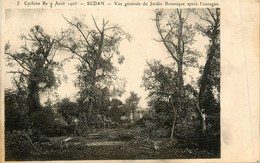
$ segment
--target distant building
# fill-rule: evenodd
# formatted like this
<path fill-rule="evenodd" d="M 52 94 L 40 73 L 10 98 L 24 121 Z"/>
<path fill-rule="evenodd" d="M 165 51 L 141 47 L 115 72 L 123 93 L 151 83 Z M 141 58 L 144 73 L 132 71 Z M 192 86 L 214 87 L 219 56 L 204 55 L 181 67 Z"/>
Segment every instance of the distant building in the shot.
<path fill-rule="evenodd" d="M 147 110 L 148 109 L 144 108 L 138 107 L 135 112 L 134 115 L 134 119 L 135 121 L 141 119 Z"/>

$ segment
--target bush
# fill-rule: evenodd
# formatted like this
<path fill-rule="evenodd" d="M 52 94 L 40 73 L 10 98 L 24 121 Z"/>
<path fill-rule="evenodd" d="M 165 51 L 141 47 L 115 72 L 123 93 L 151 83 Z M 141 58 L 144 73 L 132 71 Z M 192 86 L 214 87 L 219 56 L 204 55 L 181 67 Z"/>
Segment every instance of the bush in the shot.
<path fill-rule="evenodd" d="M 190 140 L 194 139 L 198 139 L 198 138 L 200 135 L 200 122 L 198 121 L 196 121 L 192 123 L 191 122 L 189 123 L 185 123 L 177 124 L 175 127 L 175 134 L 176 138 L 181 139 Z"/>
<path fill-rule="evenodd" d="M 30 115 L 30 120 L 32 123 L 32 125 L 36 131 L 37 129 L 40 133 L 50 137 L 56 136 L 60 136 L 62 126 L 58 123 L 55 120 L 54 114 L 52 110 L 50 109 L 42 109 L 40 110 L 35 112 Z"/>
<path fill-rule="evenodd" d="M 144 115 L 144 117 L 138 121 L 137 120 L 136 125 L 140 125 L 142 128 L 142 132 L 141 132 L 143 136 L 155 139 L 158 139 L 164 137 L 168 137 L 170 134 L 171 129 L 170 128 L 171 124 L 170 119 L 170 117 L 165 115 L 156 113 L 152 111 L 148 114 Z"/>

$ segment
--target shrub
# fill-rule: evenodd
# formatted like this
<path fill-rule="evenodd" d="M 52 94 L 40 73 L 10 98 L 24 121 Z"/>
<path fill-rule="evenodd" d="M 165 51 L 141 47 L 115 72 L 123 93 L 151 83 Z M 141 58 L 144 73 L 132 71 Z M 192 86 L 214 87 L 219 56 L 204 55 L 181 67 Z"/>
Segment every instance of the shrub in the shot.
<path fill-rule="evenodd" d="M 143 118 L 136 122 L 136 125 L 140 125 L 142 128 L 142 132 L 141 132 L 143 136 L 155 139 L 160 139 L 158 138 L 166 137 L 170 135 L 170 125 L 171 127 L 170 117 L 165 115 L 156 113 L 152 111 L 151 112 L 145 115 L 144 116 Z"/>
<path fill-rule="evenodd" d="M 30 120 L 34 129 L 43 134 L 47 136 L 53 137 L 54 136 L 58 136 L 60 135 L 60 131 L 59 131 L 62 126 L 58 123 L 55 120 L 54 114 L 52 110 L 50 109 L 45 108 L 35 112 L 30 115 Z"/>

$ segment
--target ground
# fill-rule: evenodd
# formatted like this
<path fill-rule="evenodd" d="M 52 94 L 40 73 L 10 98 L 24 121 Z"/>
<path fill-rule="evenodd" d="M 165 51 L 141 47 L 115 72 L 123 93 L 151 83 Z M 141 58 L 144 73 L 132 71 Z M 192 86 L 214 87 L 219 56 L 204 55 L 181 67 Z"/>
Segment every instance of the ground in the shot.
<path fill-rule="evenodd" d="M 140 129 L 136 128 L 117 128 L 115 129 L 100 129 L 92 131 L 95 134 L 91 134 L 87 137 L 75 137 L 71 136 L 57 137 L 49 138 L 49 141 L 38 144 L 35 141 L 35 144 L 41 152 L 34 151 L 31 155 L 26 158 L 26 160 L 106 160 L 110 159 L 114 160 L 123 159 L 167 159 L 190 158 L 215 158 L 220 156 L 212 151 L 211 151 L 195 147 L 188 147 L 183 143 L 175 141 L 172 141 L 168 138 L 162 138 L 158 140 L 152 140 L 148 138 L 142 137 Z"/>

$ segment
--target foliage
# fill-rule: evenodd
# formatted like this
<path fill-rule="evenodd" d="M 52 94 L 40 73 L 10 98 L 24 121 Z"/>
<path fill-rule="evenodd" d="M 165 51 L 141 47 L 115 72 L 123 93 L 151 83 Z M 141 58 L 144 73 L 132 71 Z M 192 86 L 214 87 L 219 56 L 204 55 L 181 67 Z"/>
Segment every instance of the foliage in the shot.
<path fill-rule="evenodd" d="M 207 131 L 207 136 L 211 141 L 205 144 L 212 144 L 216 150 L 219 150 L 220 138 L 220 9 L 219 8 L 215 9 L 207 9 L 207 12 L 204 12 L 204 15 L 199 15 L 200 19 L 206 22 L 208 24 L 204 25 L 197 24 L 198 31 L 208 38 L 210 42 L 208 51 L 207 52 L 207 58 L 203 73 L 201 79 L 200 83 L 199 102 L 200 106 L 203 110 L 206 115 Z"/>
<path fill-rule="evenodd" d="M 102 115 L 106 115 L 107 116 L 109 111 L 110 103 L 110 99 L 111 95 L 109 89 L 106 87 L 104 87 L 104 88 L 100 90 L 96 90 L 99 92 L 96 92 L 95 100 L 95 104 L 96 110 L 93 111 L 96 111 L 98 113 Z"/>
<path fill-rule="evenodd" d="M 137 97 L 139 96 L 134 92 L 132 91 L 131 90 L 130 95 L 125 101 L 125 103 L 126 115 L 127 115 L 129 116 L 132 111 L 133 114 L 138 107 L 139 102 L 141 97 Z"/>
<path fill-rule="evenodd" d="M 108 107 L 108 97 L 112 91 L 114 95 L 118 93 L 120 96 L 124 91 L 124 83 L 120 83 L 120 79 L 118 79 L 116 75 L 117 69 L 112 61 L 117 55 L 119 64 L 123 64 L 124 57 L 120 55 L 119 47 L 123 37 L 128 39 L 131 37 L 126 33 L 117 25 L 110 25 L 108 21 L 103 20 L 100 26 L 94 17 L 92 17 L 92 23 L 94 27 L 89 27 L 92 26 L 82 19 L 78 18 L 73 18 L 71 21 L 64 17 L 65 21 L 71 26 L 65 33 L 67 33 L 66 39 L 58 43 L 66 50 L 72 53 L 79 62 L 77 66 L 78 75 L 75 84 L 80 88 L 79 95 L 79 107 L 83 109 L 79 110 L 85 115 L 88 120 L 88 124 L 91 120 L 92 114 L 104 114 Z M 120 85 L 117 87 L 118 83 Z"/>
<path fill-rule="evenodd" d="M 112 99 L 110 103 L 110 107 L 111 107 L 109 111 L 109 117 L 111 117 L 112 121 L 117 122 L 115 123 L 120 123 L 120 120 L 121 116 L 125 115 L 125 110 L 123 106 L 123 102 L 118 99 Z"/>
<path fill-rule="evenodd" d="M 154 60 L 155 61 L 147 62 L 148 68 L 144 70 L 143 80 L 143 84 L 142 84 L 145 88 L 145 89 L 149 91 L 149 98 L 154 99 L 163 99 L 167 100 L 173 95 L 177 93 L 178 93 L 176 82 L 177 82 L 177 72 L 173 70 L 173 66 L 169 65 L 163 65 L 160 61 Z"/>
<path fill-rule="evenodd" d="M 170 55 L 174 61 L 177 65 L 177 76 L 178 82 L 176 83 L 178 87 L 177 87 L 180 98 L 183 96 L 183 87 L 184 83 L 183 79 L 184 71 L 183 66 L 190 67 L 198 67 L 197 58 L 201 55 L 198 51 L 190 47 L 194 42 L 195 31 L 192 25 L 188 23 L 189 17 L 192 10 L 188 9 L 175 9 L 170 12 L 167 12 L 161 9 L 155 11 L 155 22 L 157 30 L 159 34 L 160 38 L 157 42 L 162 42 Z"/>
<path fill-rule="evenodd" d="M 55 115 L 53 111 L 49 108 L 45 108 L 47 107 L 43 108 L 42 109 L 35 112 L 30 115 L 30 122 L 32 123 L 32 127 L 36 129 L 34 130 L 40 131 L 41 134 L 48 136 L 59 136 L 60 132 L 59 131 L 62 125 L 55 120 Z"/>
<path fill-rule="evenodd" d="M 154 112 L 154 114 L 149 114 L 155 116 L 155 119 L 151 128 L 155 130 L 149 132 L 153 133 L 156 132 L 156 124 L 160 128 L 166 128 L 167 132 L 170 133 L 170 127 L 174 122 L 176 126 L 176 130 L 174 134 L 177 138 L 186 138 L 197 134 L 198 125 L 192 125 L 198 122 L 198 118 L 197 113 L 195 101 L 199 93 L 194 89 L 192 85 L 186 84 L 184 87 L 183 97 L 180 100 L 177 87 L 177 72 L 174 71 L 174 66 L 170 65 L 164 65 L 159 61 L 154 61 L 152 62 L 147 62 L 148 68 L 144 72 L 143 81 L 143 85 L 149 92 L 148 96 L 149 100 L 149 105 Z M 190 129 L 187 132 L 180 129 L 183 127 L 184 128 L 192 128 L 192 130 Z M 177 105 L 179 107 L 173 107 Z"/>
<path fill-rule="evenodd" d="M 49 35 L 45 33 L 42 27 L 37 25 L 30 29 L 29 35 L 23 35 L 19 38 L 25 43 L 20 47 L 21 51 L 10 51 L 11 46 L 8 42 L 5 47 L 5 53 L 7 57 L 8 64 L 11 68 L 15 65 L 19 67 L 16 70 L 8 72 L 14 74 L 13 81 L 16 85 L 24 85 L 28 94 L 26 102 L 29 108 L 29 113 L 32 113 L 37 110 L 41 108 L 39 97 L 39 93 L 46 90 L 55 87 L 60 83 L 57 79 L 54 74 L 54 68 L 61 68 L 59 63 L 54 61 L 54 57 L 58 48 L 56 43 L 56 39 Z"/>
<path fill-rule="evenodd" d="M 200 16 L 201 19 L 205 21 L 209 24 L 208 26 L 204 26 L 197 24 L 197 29 L 205 36 L 209 38 L 210 43 L 209 48 L 207 52 L 207 59 L 201 79 L 200 86 L 200 92 L 199 96 L 200 100 L 200 104 L 204 109 L 207 108 L 205 111 L 209 113 L 214 111 L 214 109 L 212 110 L 208 110 L 211 108 L 215 108 L 218 107 L 220 98 L 219 99 L 220 85 L 220 40 L 219 36 L 220 32 L 219 26 L 220 28 L 220 9 L 218 9 L 212 10 L 208 9 L 208 13 L 204 13 L 204 17 Z M 215 111 L 218 112 L 220 111 Z"/>
<path fill-rule="evenodd" d="M 58 117 L 57 113 L 54 112 L 53 107 L 53 106 L 50 101 L 48 101 L 44 104 L 46 105 L 40 110 L 36 111 L 29 116 L 31 124 L 31 129 L 32 129 L 34 134 L 39 135 L 39 136 L 44 135 L 49 137 L 60 136 L 64 134 L 62 130 L 64 130 L 64 128 L 61 122 L 59 120 L 58 122 Z"/>
<path fill-rule="evenodd" d="M 166 115 L 167 114 L 159 114 L 154 111 L 155 110 L 150 110 L 148 113 L 143 116 L 144 117 L 135 123 L 142 128 L 141 134 L 144 138 L 145 137 L 153 139 L 158 139 L 166 137 L 170 135 L 170 130 L 172 123 L 171 117 Z"/>

